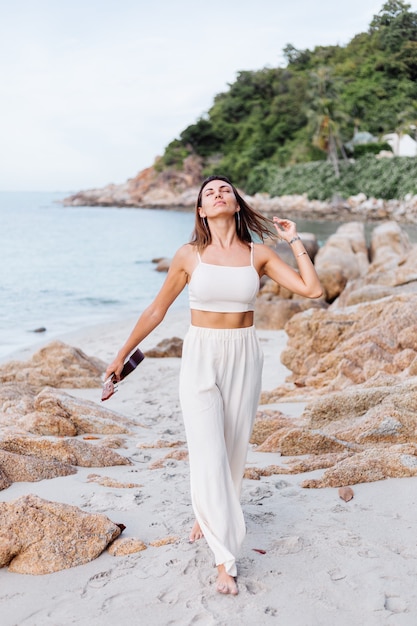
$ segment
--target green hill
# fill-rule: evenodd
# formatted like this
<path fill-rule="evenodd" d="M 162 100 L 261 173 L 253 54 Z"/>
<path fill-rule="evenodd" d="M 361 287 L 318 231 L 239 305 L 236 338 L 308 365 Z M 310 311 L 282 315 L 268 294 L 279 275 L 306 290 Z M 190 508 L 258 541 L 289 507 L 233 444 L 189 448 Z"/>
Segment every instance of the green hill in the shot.
<path fill-rule="evenodd" d="M 410 11 L 410 5 L 399 0 L 389 0 L 373 18 L 367 32 L 358 34 L 345 46 L 318 46 L 311 50 L 298 50 L 288 43 L 284 49 L 287 67 L 265 68 L 258 71 L 241 71 L 226 92 L 218 94 L 207 114 L 186 128 L 179 137 L 170 143 L 156 166 L 159 170 L 175 167 L 181 170 L 185 158 L 191 154 L 202 159 L 204 174 L 224 173 L 248 193 L 263 191 L 276 195 L 287 193 L 308 193 L 309 197 L 325 199 L 336 193 L 344 196 L 363 191 L 369 195 L 389 198 L 417 192 L 417 158 L 376 159 L 367 155 L 390 147 L 381 141 L 384 134 L 393 132 L 414 134 L 417 123 L 417 13 Z M 372 143 L 355 147 L 349 143 L 358 131 L 366 131 L 374 137 Z M 380 188 L 374 181 L 385 182 Z"/>

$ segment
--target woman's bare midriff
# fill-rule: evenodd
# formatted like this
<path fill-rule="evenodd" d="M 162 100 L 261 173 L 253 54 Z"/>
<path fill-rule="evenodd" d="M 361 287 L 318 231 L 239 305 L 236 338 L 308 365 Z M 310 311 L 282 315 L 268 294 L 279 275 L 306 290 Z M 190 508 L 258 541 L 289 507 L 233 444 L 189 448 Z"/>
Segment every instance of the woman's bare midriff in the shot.
<path fill-rule="evenodd" d="M 254 311 L 227 313 L 223 313 L 204 311 L 192 309 L 191 312 L 191 324 L 198 327 L 218 329 L 231 329 L 244 328 L 253 326 L 254 318 Z"/>

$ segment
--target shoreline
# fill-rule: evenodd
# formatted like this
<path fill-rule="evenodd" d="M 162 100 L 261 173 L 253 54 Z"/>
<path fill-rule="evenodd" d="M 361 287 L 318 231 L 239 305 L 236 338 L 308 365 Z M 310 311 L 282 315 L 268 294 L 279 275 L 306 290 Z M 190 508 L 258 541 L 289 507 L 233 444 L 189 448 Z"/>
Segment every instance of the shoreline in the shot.
<path fill-rule="evenodd" d="M 187 461 L 166 457 L 168 448 L 151 447 L 157 440 L 185 440 L 178 397 L 179 358 L 147 359 L 120 385 L 119 392 L 105 404 L 107 408 L 137 421 L 134 433 L 123 437 L 125 446 L 117 451 L 133 460 L 133 466 L 93 468 L 79 467 L 74 475 L 31 483 L 15 483 L 0 492 L 0 501 L 7 502 L 30 492 L 46 499 L 71 504 L 89 512 L 98 512 L 126 526 L 122 537 L 140 537 L 148 549 L 128 556 L 112 556 L 106 551 L 87 564 L 43 576 L 12 574 L 5 568 L 0 569 L 3 626 L 57 624 L 109 626 L 115 623 L 135 623 L 138 613 L 142 624 L 183 626 L 190 624 L 246 626 L 261 623 L 281 623 L 296 626 L 347 626 L 352 624 L 414 626 L 417 609 L 417 548 L 415 537 L 416 478 L 391 479 L 354 485 L 354 499 L 346 503 L 339 498 L 337 488 L 303 489 L 299 484 L 307 477 L 320 477 L 322 470 L 301 474 L 274 475 L 255 480 L 243 479 L 242 504 L 248 532 L 238 559 L 238 597 L 224 596 L 215 592 L 216 574 L 211 554 L 203 539 L 190 545 L 187 537 L 193 521 L 189 492 Z M 65 342 L 107 362 L 132 328 L 125 319 L 116 324 L 100 325 L 59 337 Z M 279 359 L 286 342 L 285 331 L 258 331 L 265 357 L 262 386 L 264 391 L 283 383 L 287 372 Z M 142 343 L 145 349 L 155 346 L 162 339 L 174 336 L 183 337 L 190 322 L 184 310 L 170 310 L 161 325 Z M 250 445 L 247 467 L 284 463 L 279 454 L 258 452 Z M 127 483 L 132 481 L 142 486 L 133 489 L 106 487 L 87 480 L 92 472 Z M 305 404 L 290 402 L 261 407 L 280 410 L 288 415 L 299 416 Z M 64 390 L 73 396 L 100 403 L 100 389 Z M 150 543 L 172 536 L 175 542 L 157 548 Z M 152 469 L 152 463 L 163 461 L 159 468 Z"/>

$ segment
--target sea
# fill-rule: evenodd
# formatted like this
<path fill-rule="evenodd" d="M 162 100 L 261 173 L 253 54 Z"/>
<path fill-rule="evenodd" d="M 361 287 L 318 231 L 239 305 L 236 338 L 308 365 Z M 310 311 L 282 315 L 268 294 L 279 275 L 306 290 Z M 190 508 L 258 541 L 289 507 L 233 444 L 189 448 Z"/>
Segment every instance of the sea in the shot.
<path fill-rule="evenodd" d="M 156 259 L 173 256 L 178 247 L 189 240 L 194 224 L 193 211 L 186 212 L 161 209 L 103 207 L 64 207 L 62 201 L 70 192 L 0 192 L 0 248 L 2 267 L 0 274 L 0 360 L 16 351 L 77 330 L 82 330 L 97 324 L 135 318 L 154 299 L 167 274 L 156 271 Z M 340 222 L 315 222 L 301 221 L 297 223 L 299 231 L 315 233 L 321 246 L 338 227 Z M 172 307 L 186 307 L 186 289 L 177 299 Z M 417 241 L 416 226 L 409 228 L 410 240 Z"/>

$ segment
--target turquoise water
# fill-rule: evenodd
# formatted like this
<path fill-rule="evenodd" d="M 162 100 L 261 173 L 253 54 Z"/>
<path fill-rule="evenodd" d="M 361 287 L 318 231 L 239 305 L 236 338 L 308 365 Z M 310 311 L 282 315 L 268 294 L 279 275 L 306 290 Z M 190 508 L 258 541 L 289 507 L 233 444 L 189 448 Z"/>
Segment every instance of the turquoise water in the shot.
<path fill-rule="evenodd" d="M 156 294 L 167 274 L 156 272 L 152 259 L 172 256 L 177 248 L 190 238 L 194 219 L 192 214 L 160 210 L 79 207 L 65 208 L 57 202 L 68 194 L 50 193 L 1 193 L 0 195 L 0 246 L 2 262 L 0 277 L 0 357 L 18 349 L 72 330 L 140 313 Z M 47 333 L 37 334 L 32 331 L 45 326 Z M 177 306 L 186 304 L 183 293 L 177 302 Z"/>

